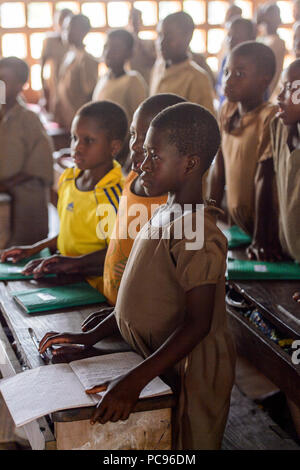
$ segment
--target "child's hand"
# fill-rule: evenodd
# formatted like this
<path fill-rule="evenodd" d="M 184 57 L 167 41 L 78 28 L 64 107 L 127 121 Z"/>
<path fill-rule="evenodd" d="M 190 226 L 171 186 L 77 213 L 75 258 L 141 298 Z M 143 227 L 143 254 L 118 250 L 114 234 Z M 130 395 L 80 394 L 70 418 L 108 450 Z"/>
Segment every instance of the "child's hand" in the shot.
<path fill-rule="evenodd" d="M 249 260 L 254 260 L 270 262 L 276 262 L 281 261 L 283 257 L 280 248 L 271 246 L 263 246 L 256 242 L 252 242 L 252 244 L 248 247 L 246 251 Z"/>
<path fill-rule="evenodd" d="M 41 340 L 39 344 L 39 352 L 42 354 L 49 348 L 57 344 L 69 344 L 73 345 L 73 349 L 80 349 L 78 345 L 90 346 L 93 344 L 92 339 L 88 334 L 81 333 L 77 334 L 69 333 L 61 333 L 61 334 L 52 331 L 45 334 Z M 63 353 L 66 353 L 67 349 L 64 347 L 52 350 L 52 354 L 55 355 Z"/>
<path fill-rule="evenodd" d="M 11 263 L 15 263 L 25 258 L 27 258 L 33 255 L 34 251 L 32 247 L 30 246 L 20 246 L 16 247 L 10 247 L 10 248 L 3 251 L 1 255 L 1 261 L 2 263 L 7 262 L 8 258 L 11 258 Z"/>
<path fill-rule="evenodd" d="M 30 273 L 34 274 L 34 278 L 38 278 L 42 277 L 46 274 L 75 273 L 79 272 L 80 263 L 78 259 L 79 258 L 75 258 L 58 255 L 54 255 L 45 259 L 39 263 L 32 269 L 32 267 L 28 265 L 28 269 L 30 269 Z M 26 270 L 27 266 L 26 266 L 24 271 Z"/>
<path fill-rule="evenodd" d="M 89 315 L 83 322 L 81 326 L 82 332 L 86 332 L 92 329 L 96 326 L 103 320 L 111 313 L 113 312 L 114 308 L 112 307 L 103 307 L 103 308 Z"/>
<path fill-rule="evenodd" d="M 27 263 L 22 271 L 22 274 L 26 275 L 30 275 L 34 274 L 34 270 L 43 262 L 44 258 L 39 258 L 34 260 L 33 260 Z"/>
<path fill-rule="evenodd" d="M 300 292 L 295 292 L 293 295 L 293 299 L 298 303 L 300 304 Z"/>
<path fill-rule="evenodd" d="M 121 420 L 127 420 L 134 407 L 138 400 L 141 391 L 141 387 L 131 379 L 129 374 L 120 376 L 113 380 L 86 390 L 86 394 L 93 394 L 102 392 L 106 390 L 108 391 L 98 404 L 90 423 L 95 424 L 98 420 L 102 425 L 109 421 L 114 422 Z"/>

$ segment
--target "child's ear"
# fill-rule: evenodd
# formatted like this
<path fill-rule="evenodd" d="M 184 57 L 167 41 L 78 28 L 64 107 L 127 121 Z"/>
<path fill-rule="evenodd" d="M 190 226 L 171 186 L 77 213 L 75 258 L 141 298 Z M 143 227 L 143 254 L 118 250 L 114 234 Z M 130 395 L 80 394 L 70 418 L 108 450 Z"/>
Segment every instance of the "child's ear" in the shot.
<path fill-rule="evenodd" d="M 111 155 L 114 157 L 116 157 L 119 153 L 121 150 L 123 146 L 123 142 L 121 140 L 115 139 L 111 141 Z"/>
<path fill-rule="evenodd" d="M 201 165 L 201 164 L 199 156 L 195 155 L 191 155 L 186 157 L 187 158 L 185 172 L 187 174 L 189 174 L 199 169 Z"/>

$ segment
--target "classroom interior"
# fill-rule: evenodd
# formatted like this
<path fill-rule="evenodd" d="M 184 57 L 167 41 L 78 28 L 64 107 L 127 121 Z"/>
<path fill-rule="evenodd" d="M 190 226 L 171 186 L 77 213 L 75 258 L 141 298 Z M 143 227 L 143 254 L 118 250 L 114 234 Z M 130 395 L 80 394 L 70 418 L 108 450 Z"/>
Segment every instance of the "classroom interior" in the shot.
<path fill-rule="evenodd" d="M 75 14 L 81 13 L 90 19 L 91 29 L 84 39 L 85 49 L 99 62 L 98 75 L 105 73 L 106 67 L 101 58 L 109 30 L 128 27 L 130 11 L 133 7 L 141 11 L 143 25 L 138 35 L 140 39 L 156 41 L 157 37 L 157 26 L 167 15 L 179 11 L 186 11 L 194 20 L 195 28 L 190 47 L 191 53 L 203 55 L 216 80 L 226 36 L 225 15 L 232 2 L 224 0 L 116 0 L 44 1 L 28 0 L 24 1 L 0 0 L 0 58 L 15 56 L 26 61 L 29 67 L 29 79 L 23 90 L 23 97 L 33 111 L 37 113 L 54 143 L 53 161 L 55 180 L 49 204 L 49 236 L 57 235 L 59 228 L 59 221 L 56 207 L 58 179 L 64 170 L 70 166 L 68 154 L 70 134 L 60 127 L 43 107 L 43 96 L 41 74 L 41 59 L 44 40 L 53 29 L 54 11 L 68 8 Z M 238 354 L 235 383 L 232 394 L 230 411 L 222 445 L 223 450 L 300 450 L 300 402 L 299 393 L 300 375 L 299 366 L 292 365 L 286 352 L 282 350 L 253 325 L 248 325 L 238 314 L 241 291 L 245 292 L 250 307 L 262 310 L 266 319 L 286 337 L 299 338 L 299 308 L 289 297 L 297 288 L 298 281 L 285 281 L 286 289 L 280 285 L 282 297 L 277 297 L 277 284 L 269 281 L 269 291 L 264 292 L 259 281 L 254 285 L 248 280 L 239 282 L 231 281 L 228 291 L 234 290 L 238 300 L 227 306 L 231 327 L 236 339 Z M 12 288 L 11 283 L 0 282 L 1 318 L 0 340 L 9 350 L 10 361 L 17 372 L 27 369 L 25 356 L 33 368 L 41 364 L 32 359 L 32 351 L 22 345 L 23 332 L 20 323 L 20 314 L 7 297 Z M 21 430 L 15 429 L 4 401 L 0 398 L 0 450 L 27 450 L 31 448 L 27 435 Z M 280 10 L 282 23 L 278 29 L 278 35 L 285 42 L 286 48 L 283 70 L 294 60 L 293 43 L 293 28 L 294 24 L 293 1 L 281 0 L 276 2 Z M 256 10 L 265 0 L 237 0 L 233 3 L 241 8 L 243 18 L 252 19 Z M 38 423 L 43 430 L 47 449 L 55 449 L 54 429 L 48 419 Z M 0 201 L 2 232 L 8 224 L 9 201 L 3 197 Z M 47 322 L 48 329 L 53 329 L 50 315 L 48 320 L 40 316 L 34 318 L 34 328 L 43 331 Z M 82 319 L 94 310 L 90 308 L 77 309 L 72 326 L 78 327 Z M 283 299 L 288 310 L 286 319 L 274 306 Z M 52 323 L 58 328 L 62 328 L 66 319 L 59 320 L 54 314 Z M 46 66 L 43 71 L 45 80 L 50 80 L 51 68 Z M 61 445 L 70 446 L 68 438 L 61 437 Z M 20 281 L 14 281 L 19 290 L 26 286 Z M 292 406 L 289 399 L 292 395 Z"/>

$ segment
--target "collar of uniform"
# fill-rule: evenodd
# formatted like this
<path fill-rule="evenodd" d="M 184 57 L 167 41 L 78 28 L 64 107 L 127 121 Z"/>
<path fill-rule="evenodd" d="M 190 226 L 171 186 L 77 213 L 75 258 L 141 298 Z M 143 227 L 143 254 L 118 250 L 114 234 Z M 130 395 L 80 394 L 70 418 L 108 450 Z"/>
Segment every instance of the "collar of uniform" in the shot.
<path fill-rule="evenodd" d="M 257 115 L 265 106 L 269 104 L 268 102 L 264 102 L 260 105 L 248 112 L 241 116 L 238 107 L 238 103 L 231 103 L 227 102 L 227 106 L 229 107 L 228 112 L 224 117 L 224 128 L 227 133 L 234 134 L 240 134 L 244 128 L 248 125 L 254 120 L 255 120 Z M 238 116 L 240 120 L 239 121 L 239 125 L 233 129 L 230 130 L 230 125 L 234 116 Z"/>
<path fill-rule="evenodd" d="M 2 122 L 4 123 L 13 118 L 20 112 L 20 109 L 26 108 L 26 105 L 22 98 L 19 95 L 16 100 L 16 102 L 14 106 L 4 115 L 3 120 Z"/>
<path fill-rule="evenodd" d="M 173 64 L 168 67 L 165 67 L 165 76 L 167 75 L 171 75 L 180 73 L 186 69 L 189 68 L 191 60 L 189 58 L 184 61 L 177 64 Z"/>

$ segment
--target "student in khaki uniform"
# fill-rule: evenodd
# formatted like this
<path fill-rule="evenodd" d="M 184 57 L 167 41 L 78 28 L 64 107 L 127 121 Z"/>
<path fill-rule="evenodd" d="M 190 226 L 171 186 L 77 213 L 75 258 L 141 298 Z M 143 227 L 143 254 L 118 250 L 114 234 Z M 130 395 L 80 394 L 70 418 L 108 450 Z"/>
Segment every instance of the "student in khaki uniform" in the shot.
<path fill-rule="evenodd" d="M 68 50 L 68 45 L 63 38 L 63 23 L 66 18 L 73 15 L 72 11 L 68 9 L 63 9 L 56 12 L 54 16 L 54 23 L 55 31 L 47 35 L 43 43 L 43 47 L 41 57 L 41 77 L 45 102 L 45 107 L 50 113 L 54 113 L 56 98 L 56 91 L 60 66 L 64 56 Z M 46 79 L 44 75 L 46 65 L 50 67 L 50 76 Z"/>
<path fill-rule="evenodd" d="M 119 330 L 126 341 L 146 359 L 127 374 L 108 383 L 91 388 L 87 393 L 94 393 L 107 388 L 107 393 L 101 401 L 92 419 L 92 423 L 123 420 L 127 419 L 137 401 L 142 388 L 156 376 L 161 375 L 170 383 L 178 398 L 173 425 L 173 448 L 178 449 L 219 449 L 226 423 L 234 379 L 235 357 L 234 345 L 227 324 L 225 301 L 225 276 L 227 245 L 226 239 L 215 223 L 215 209 L 209 206 L 204 209 L 204 217 L 197 221 L 202 200 L 201 179 L 216 153 L 220 140 L 219 130 L 215 119 L 204 107 L 190 103 L 181 103 L 170 107 L 158 114 L 151 123 L 144 144 L 146 157 L 142 165 L 142 183 L 148 196 L 156 197 L 168 192 L 167 204 L 160 207 L 149 222 L 141 229 L 134 242 L 122 279 L 114 312 L 94 329 L 87 333 L 75 334 L 60 334 L 46 333 L 40 344 L 41 353 L 52 344 L 75 343 L 92 344 L 96 341 Z M 187 229 L 194 222 L 199 232 L 203 226 L 203 243 L 190 246 L 186 231 L 180 236 L 177 229 L 185 224 Z"/>
<path fill-rule="evenodd" d="M 274 240 L 274 233 L 268 233 L 268 226 L 272 231 L 272 225 L 267 222 L 273 212 L 265 207 L 274 208 L 272 181 L 273 169 L 272 150 L 270 136 L 270 123 L 277 110 L 276 106 L 264 101 L 264 94 L 275 72 L 275 58 L 271 49 L 264 45 L 253 41 L 249 41 L 241 44 L 234 48 L 230 55 L 225 68 L 225 95 L 228 99 L 221 108 L 220 119 L 222 142 L 210 175 L 210 197 L 216 200 L 217 205 L 221 205 L 225 183 L 227 188 L 226 195 L 228 211 L 234 223 L 253 237 L 252 245 L 249 251 L 249 256 L 254 255 L 262 259 L 266 256 L 272 257 L 273 249 L 270 245 L 270 240 Z"/>
<path fill-rule="evenodd" d="M 5 83 L 6 99 L 6 104 L 1 106 L 0 113 L 0 191 L 9 193 L 12 197 L 12 209 L 11 214 L 12 220 L 10 244 L 22 244 L 33 243 L 48 235 L 48 207 L 49 191 L 53 180 L 52 143 L 36 114 L 29 110 L 19 96 L 28 78 L 29 68 L 25 62 L 15 57 L 0 59 L 0 80 Z"/>
<path fill-rule="evenodd" d="M 57 91 L 57 99 L 55 109 L 55 120 L 65 129 L 70 130 L 73 118 L 80 107 L 91 100 L 94 88 L 97 82 L 98 72 L 98 61 L 85 51 L 83 43 L 84 38 L 91 28 L 89 20 L 86 16 L 79 14 L 66 19 L 63 26 L 66 28 L 67 39 L 70 46 L 69 50 L 64 57 L 59 73 L 59 77 Z"/>
<path fill-rule="evenodd" d="M 193 19 L 186 12 L 177 12 L 166 17 L 158 28 L 159 42 L 162 56 L 165 62 L 164 67 L 158 67 L 155 76 L 153 73 L 150 85 L 150 95 L 154 95 L 158 93 L 175 93 L 189 101 L 202 105 L 212 112 L 214 112 L 213 99 L 213 90 L 211 81 L 206 71 L 190 60 L 188 52 L 189 44 L 192 38 L 194 27 Z"/>
<path fill-rule="evenodd" d="M 134 42 L 132 34 L 125 30 L 120 29 L 110 32 L 104 50 L 103 58 L 109 70 L 98 82 L 93 93 L 93 101 L 102 100 L 110 100 L 118 104 L 123 107 L 127 115 L 128 121 L 131 123 L 133 115 L 138 106 L 147 96 L 148 92 L 146 83 L 142 76 L 137 71 L 125 71 L 125 65 L 132 54 Z"/>
<path fill-rule="evenodd" d="M 41 277 L 48 273 L 80 273 L 86 276 L 87 281 L 101 292 L 103 291 L 103 265 L 110 235 L 114 225 L 123 184 L 123 179 L 120 165 L 114 159 L 122 146 L 127 130 L 127 121 L 125 113 L 119 106 L 111 102 L 98 102 L 85 105 L 77 112 L 72 125 L 72 139 L 71 148 L 76 168 L 70 168 L 65 170 L 60 179 L 58 193 L 58 212 L 60 220 L 60 228 L 58 236 L 39 241 L 31 246 L 15 247 L 5 250 L 2 255 L 2 262 L 11 257 L 14 262 L 40 252 L 44 248 L 48 247 L 54 254 L 58 249 L 59 253 L 48 258 L 34 260 L 26 265 L 23 272 L 28 275 L 32 274 L 36 277 Z M 108 207 L 108 221 L 99 209 Z"/>
<path fill-rule="evenodd" d="M 299 131 L 300 115 L 299 92 L 299 85 L 295 82 L 300 80 L 300 59 L 298 59 L 290 65 L 284 74 L 284 83 L 283 88 L 278 97 L 280 112 L 273 120 L 271 124 L 271 133 L 273 152 L 274 167 L 275 171 L 279 205 L 279 230 L 280 242 L 284 253 L 300 263 L 300 155 L 300 136 Z"/>

